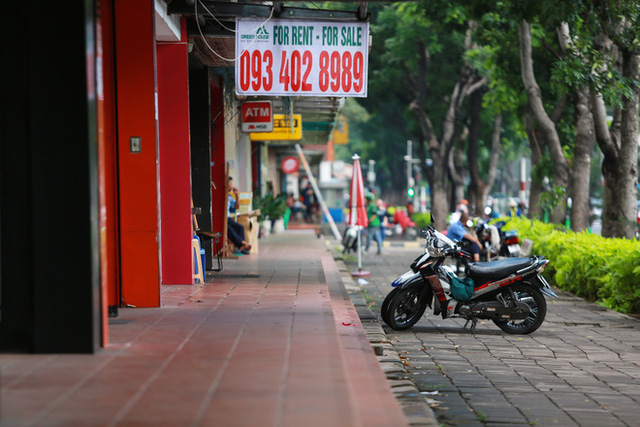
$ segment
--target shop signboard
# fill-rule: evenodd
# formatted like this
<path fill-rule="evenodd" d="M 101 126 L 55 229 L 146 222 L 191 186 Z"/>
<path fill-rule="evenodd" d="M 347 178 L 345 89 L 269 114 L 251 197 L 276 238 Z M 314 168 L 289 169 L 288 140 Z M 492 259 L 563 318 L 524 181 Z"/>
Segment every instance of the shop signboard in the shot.
<path fill-rule="evenodd" d="M 369 38 L 367 22 L 334 22 L 281 19 L 263 20 L 248 18 L 238 18 L 236 26 L 236 91 L 237 95 L 298 96 L 367 97 L 368 48 Z"/>
<path fill-rule="evenodd" d="M 293 117 L 282 114 L 273 114 L 273 132 L 250 133 L 250 141 L 273 141 L 300 140 L 302 137 L 302 116 L 299 114 L 293 114 Z"/>
<path fill-rule="evenodd" d="M 287 174 L 291 174 L 297 172 L 299 169 L 299 163 L 297 158 L 292 156 L 291 156 L 284 158 L 281 163 L 281 168 L 283 173 Z"/>
<path fill-rule="evenodd" d="M 270 132 L 273 130 L 272 111 L 271 101 L 247 101 L 242 104 L 241 111 L 241 127 L 243 132 Z"/>
<path fill-rule="evenodd" d="M 347 119 L 344 115 L 339 115 L 337 119 L 336 125 L 334 129 L 333 138 L 333 144 L 348 144 L 349 140 L 349 128 Z"/>

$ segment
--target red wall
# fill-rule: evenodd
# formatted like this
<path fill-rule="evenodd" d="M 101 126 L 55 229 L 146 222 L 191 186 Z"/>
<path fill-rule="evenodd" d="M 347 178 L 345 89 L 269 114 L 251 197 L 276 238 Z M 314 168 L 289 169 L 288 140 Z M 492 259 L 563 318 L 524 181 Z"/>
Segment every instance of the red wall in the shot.
<path fill-rule="evenodd" d="M 117 220 L 118 216 L 117 203 L 117 157 L 116 142 L 114 68 L 112 0 L 103 0 L 98 3 L 97 11 L 98 17 L 97 23 L 96 52 L 102 66 L 102 79 L 97 84 L 102 86 L 98 93 L 98 157 L 99 179 L 100 215 L 100 259 L 103 318 L 103 347 L 108 343 L 108 319 L 107 306 L 119 306 L 119 298 Z"/>
<path fill-rule="evenodd" d="M 153 0 L 115 0 L 115 27 L 118 139 L 120 222 L 121 279 L 122 299 L 124 304 L 139 307 L 152 307 L 160 305 L 158 226 L 157 136 L 155 101 L 156 80 L 155 71 L 154 8 Z M 130 153 L 130 137 L 141 137 L 141 153 Z"/>
<path fill-rule="evenodd" d="M 189 121 L 188 74 L 188 55 L 185 33 L 183 37 L 184 42 L 173 43 L 157 42 L 157 72 L 158 92 L 161 210 L 162 284 L 193 284 L 193 252 L 191 248 L 192 231 L 191 218 L 191 185 Z"/>

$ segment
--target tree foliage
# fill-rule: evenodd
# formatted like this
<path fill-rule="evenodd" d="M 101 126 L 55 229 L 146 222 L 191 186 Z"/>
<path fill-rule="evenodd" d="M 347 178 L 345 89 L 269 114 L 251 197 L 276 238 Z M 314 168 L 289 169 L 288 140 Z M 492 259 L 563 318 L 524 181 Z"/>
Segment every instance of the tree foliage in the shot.
<path fill-rule="evenodd" d="M 450 209 L 459 195 L 455 190 L 460 183 L 467 183 L 466 195 L 481 183 L 491 184 L 491 153 L 495 150 L 493 126 L 497 116 L 501 115 L 499 164 L 504 165 L 517 153 L 530 155 L 534 164 L 531 193 L 532 213 L 542 215 L 533 202 L 540 199 L 562 204 L 565 197 L 588 199 L 589 187 L 597 190 L 597 185 L 589 184 L 591 148 L 585 141 L 594 139 L 593 124 L 603 155 L 606 206 L 605 222 L 615 224 L 635 217 L 637 170 L 637 144 L 632 147 L 629 141 L 634 132 L 637 139 L 638 66 L 628 65 L 640 62 L 640 2 L 605 0 L 556 1 L 552 0 L 450 0 L 445 2 L 370 3 L 372 44 L 369 66 L 369 98 L 358 100 L 363 118 L 352 122 L 353 146 L 361 150 L 361 157 L 375 159 L 384 192 L 403 193 L 406 183 L 404 155 L 408 138 L 418 145 L 420 154 L 435 161 L 436 165 L 430 169 L 423 165 L 433 194 L 440 178 L 443 189 L 438 194 Z M 541 117 L 533 114 L 523 82 L 519 30 L 524 22 L 528 23 L 531 48 L 531 62 L 542 105 L 557 136 L 543 132 Z M 561 158 L 572 171 L 570 182 L 557 179 L 562 170 Z M 629 235 L 624 227 L 612 226 L 607 235 Z M 485 85 L 470 99 L 470 87 L 481 82 Z M 602 127 L 602 111 L 614 117 Z M 580 187 L 576 183 L 586 174 L 587 182 Z M 635 167 L 627 161 L 631 156 Z M 579 164 L 580 174 L 574 173 Z"/>

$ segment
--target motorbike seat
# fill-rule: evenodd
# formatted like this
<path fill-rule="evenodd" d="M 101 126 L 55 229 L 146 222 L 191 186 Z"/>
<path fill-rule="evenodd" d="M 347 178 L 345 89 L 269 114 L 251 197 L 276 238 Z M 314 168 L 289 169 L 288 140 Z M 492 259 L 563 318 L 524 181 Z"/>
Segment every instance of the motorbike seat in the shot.
<path fill-rule="evenodd" d="M 481 283 L 504 278 L 524 268 L 531 266 L 537 260 L 532 257 L 515 257 L 513 258 L 507 258 L 495 261 L 470 263 L 469 266 L 469 275 L 477 283 Z"/>

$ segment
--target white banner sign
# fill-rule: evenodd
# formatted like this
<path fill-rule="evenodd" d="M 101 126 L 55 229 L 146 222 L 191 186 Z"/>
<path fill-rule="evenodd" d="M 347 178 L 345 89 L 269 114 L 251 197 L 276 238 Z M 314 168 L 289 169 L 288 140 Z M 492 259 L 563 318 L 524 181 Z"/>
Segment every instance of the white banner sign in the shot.
<path fill-rule="evenodd" d="M 368 23 L 354 22 L 327 22 L 296 20 L 271 20 L 261 27 L 263 20 L 238 18 L 236 25 L 236 91 L 237 95 L 324 96 L 336 96 L 367 97 L 368 48 Z"/>

